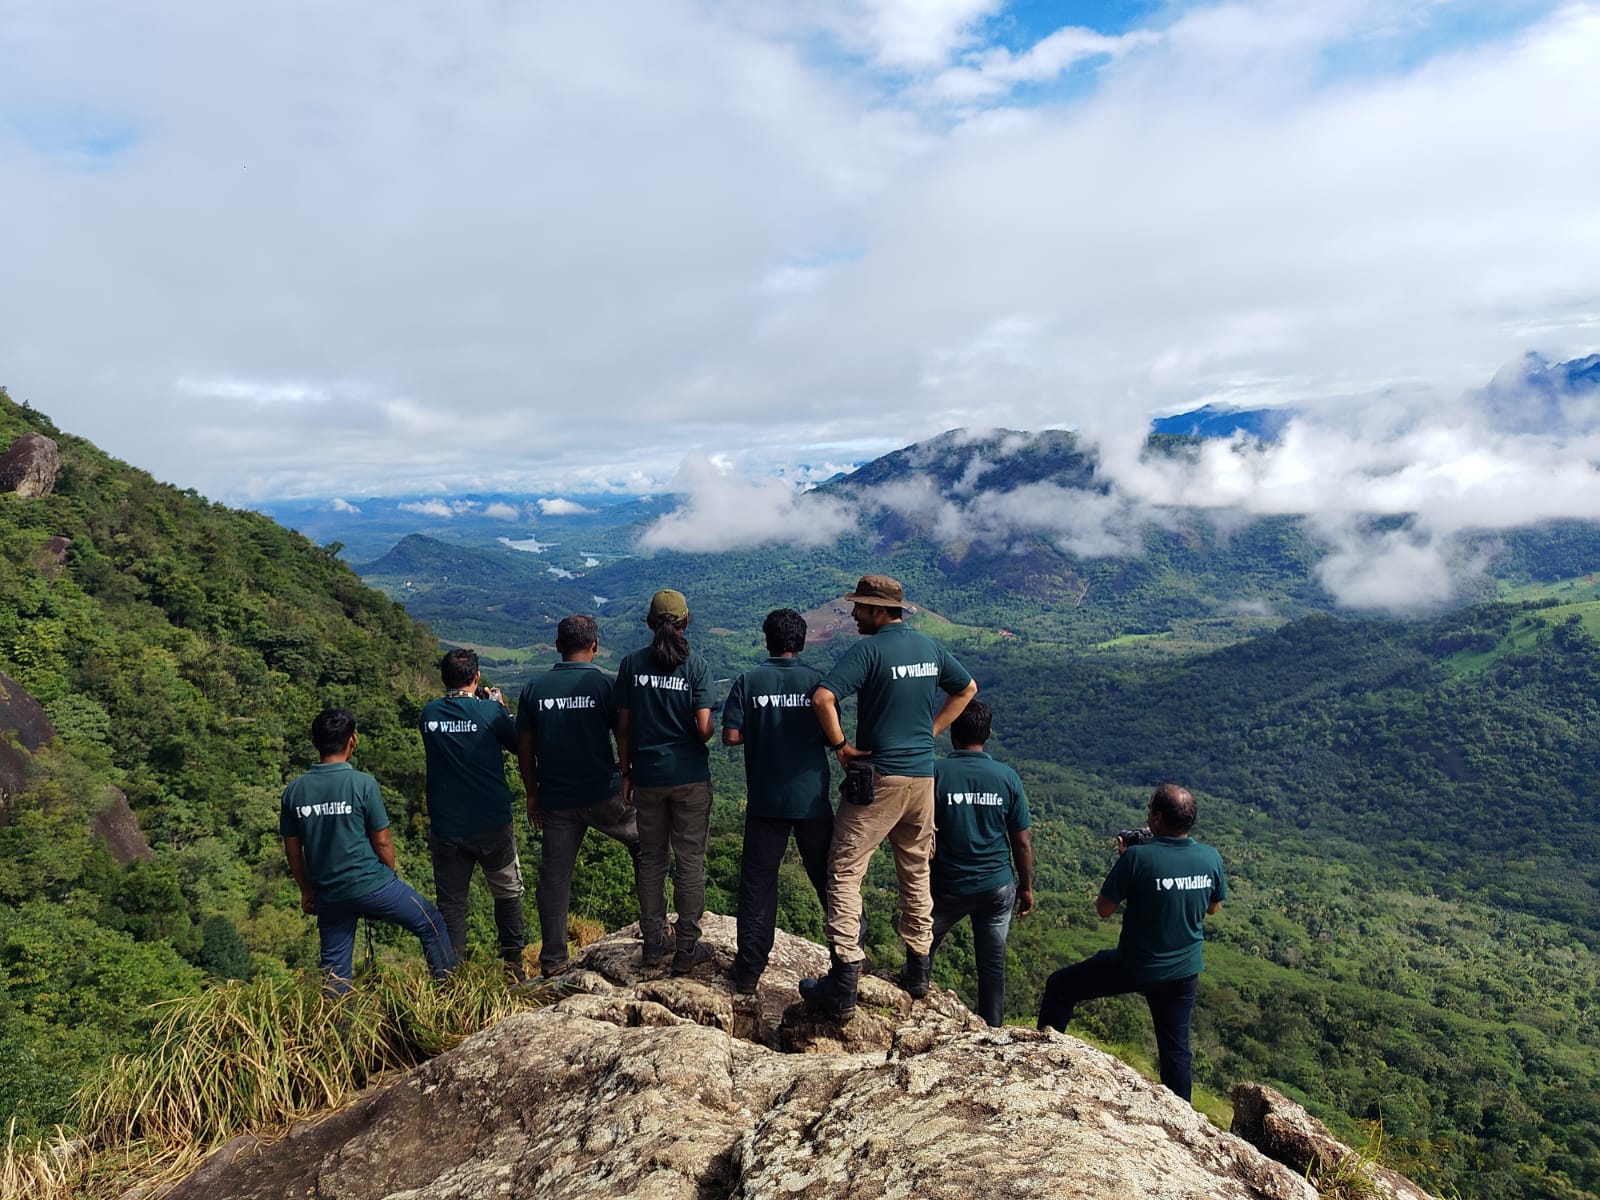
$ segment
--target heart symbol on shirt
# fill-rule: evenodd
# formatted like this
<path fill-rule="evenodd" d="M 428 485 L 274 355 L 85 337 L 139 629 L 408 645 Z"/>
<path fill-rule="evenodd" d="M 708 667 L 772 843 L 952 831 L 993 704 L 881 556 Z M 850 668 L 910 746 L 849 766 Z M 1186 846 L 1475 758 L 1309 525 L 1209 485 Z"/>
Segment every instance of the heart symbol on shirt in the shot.
<path fill-rule="evenodd" d="M 761 707 L 765 707 L 769 704 L 770 698 L 764 694 L 756 697 L 757 704 Z"/>
<path fill-rule="evenodd" d="M 431 732 L 436 732 L 439 727 L 439 721 L 427 721 L 427 729 Z"/>
<path fill-rule="evenodd" d="M 554 708 L 555 704 L 554 698 L 547 698 L 543 700 L 543 707 L 548 710 Z"/>
<path fill-rule="evenodd" d="M 1160 882 L 1163 889 L 1167 889 L 1169 890 L 1175 886 L 1175 879 L 1171 878 L 1163 878 Z"/>

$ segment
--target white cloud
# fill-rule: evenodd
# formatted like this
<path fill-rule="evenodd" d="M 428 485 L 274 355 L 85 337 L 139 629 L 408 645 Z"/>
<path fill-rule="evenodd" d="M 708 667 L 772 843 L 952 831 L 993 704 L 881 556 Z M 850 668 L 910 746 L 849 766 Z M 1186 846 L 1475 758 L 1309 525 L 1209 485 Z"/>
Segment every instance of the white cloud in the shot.
<path fill-rule="evenodd" d="M 443 519 L 451 519 L 458 514 L 449 503 L 439 500 L 430 500 L 423 502 L 402 502 L 397 506 L 400 510 Z"/>
<path fill-rule="evenodd" d="M 683 461 L 673 485 L 681 503 L 675 510 L 660 517 L 643 532 L 638 543 L 642 551 L 672 550 L 699 553 L 748 548 L 771 544 L 811 547 L 829 544 L 856 526 L 858 514 L 842 501 L 797 489 L 794 485 L 775 478 L 746 479 L 704 457 L 690 457 Z"/>
<path fill-rule="evenodd" d="M 1373 414 L 1425 384 L 1448 403 L 1530 348 L 1560 360 L 1600 348 L 1600 157 L 1600 3 L 1582 0 L 1440 50 L 1417 33 L 1451 14 L 1431 0 L 1248 0 L 1157 7 L 1147 26 L 1110 34 L 1070 27 L 988 41 L 1018 10 L 994 0 L 828 0 L 801 7 L 630 0 L 607 6 L 464 5 L 444 18 L 421 0 L 282 6 L 177 0 L 119 15 L 90 0 L 58 0 L 0 24 L 0 108 L 51 116 L 51 140 L 0 132 L 8 227 L 31 231 L 7 242 L 0 347 L 11 391 L 120 457 L 218 497 L 429 494 L 442 478 L 459 492 L 659 490 L 686 455 L 731 455 L 745 472 L 854 460 L 961 425 L 1083 428 L 1108 447 L 1137 440 L 1150 413 L 1221 402 L 1291 404 L 1317 419 L 1367 396 Z M 1236 490 L 1264 471 L 1259 509 L 1284 501 L 1290 472 L 1327 459 L 1308 446 L 1302 461 L 1227 468 Z M 1493 457 L 1510 426 L 1482 419 L 1467 434 Z M 1587 437 L 1598 415 L 1572 412 L 1562 437 Z M 1461 483 L 1437 469 L 1428 485 L 1442 495 Z"/>
<path fill-rule="evenodd" d="M 329 502 L 328 507 L 331 511 L 351 514 L 361 512 L 360 507 L 339 497 L 334 497 Z"/>
<path fill-rule="evenodd" d="M 562 498 L 542 498 L 537 501 L 539 510 L 542 514 L 550 516 L 591 514 L 594 510 L 574 501 Z"/>
<path fill-rule="evenodd" d="M 515 521 L 524 519 L 524 511 L 517 506 L 503 502 L 493 502 L 486 505 L 483 510 L 483 515 L 492 519 L 507 521 Z"/>

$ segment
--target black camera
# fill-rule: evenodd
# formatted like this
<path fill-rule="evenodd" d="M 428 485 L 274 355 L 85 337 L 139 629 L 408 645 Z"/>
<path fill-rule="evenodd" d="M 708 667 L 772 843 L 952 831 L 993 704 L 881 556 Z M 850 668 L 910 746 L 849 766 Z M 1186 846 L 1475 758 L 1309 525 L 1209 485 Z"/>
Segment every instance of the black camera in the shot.
<path fill-rule="evenodd" d="M 480 684 L 474 692 L 475 697 L 481 700 L 488 700 L 493 698 L 489 687 Z"/>
<path fill-rule="evenodd" d="M 1154 841 L 1155 835 L 1147 828 L 1121 830 L 1115 835 L 1125 848 Z"/>

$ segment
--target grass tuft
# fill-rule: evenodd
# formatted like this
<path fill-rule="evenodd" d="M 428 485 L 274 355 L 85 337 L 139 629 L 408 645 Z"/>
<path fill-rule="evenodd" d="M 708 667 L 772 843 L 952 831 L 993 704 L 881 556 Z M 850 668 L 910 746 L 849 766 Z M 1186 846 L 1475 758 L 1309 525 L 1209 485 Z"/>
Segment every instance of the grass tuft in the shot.
<path fill-rule="evenodd" d="M 273 1135 L 297 1119 L 338 1107 L 382 1073 L 412 1068 L 515 1011 L 550 1003 L 551 989 L 536 985 L 508 992 L 499 960 L 484 964 L 466 963 L 441 985 L 419 970 L 381 966 L 350 993 L 334 999 L 322 995 L 320 975 L 218 983 L 196 995 L 163 1002 L 148 1051 L 117 1059 L 80 1088 L 76 1102 L 86 1136 L 78 1142 L 61 1130 L 51 1139 L 17 1139 L 12 1124 L 0 1169 L 0 1200 L 116 1197 L 134 1184 L 159 1185 L 186 1174 L 208 1150 L 244 1132 Z"/>

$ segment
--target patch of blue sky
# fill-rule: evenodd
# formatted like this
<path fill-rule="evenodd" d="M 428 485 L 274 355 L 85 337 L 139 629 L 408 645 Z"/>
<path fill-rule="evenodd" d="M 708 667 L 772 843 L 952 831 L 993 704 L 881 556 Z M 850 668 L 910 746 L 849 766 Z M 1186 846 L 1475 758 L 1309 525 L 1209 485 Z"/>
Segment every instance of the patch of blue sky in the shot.
<path fill-rule="evenodd" d="M 124 158 L 141 141 L 139 131 L 133 123 L 78 114 L 58 114 L 15 117 L 10 122 L 23 139 L 41 156 L 58 163 L 82 169 L 96 170 L 109 168 Z"/>
<path fill-rule="evenodd" d="M 986 20 L 979 31 L 982 42 L 1020 54 L 1064 27 L 1086 28 L 1107 36 L 1117 36 L 1134 30 L 1164 23 L 1162 16 L 1176 7 L 1165 0 L 1014 0 Z"/>
<path fill-rule="evenodd" d="M 1446 0 L 1416 13 L 1416 20 L 1348 40 L 1323 52 L 1319 82 L 1328 84 L 1410 71 L 1437 57 L 1511 39 L 1544 19 L 1562 5 L 1562 0 Z"/>

